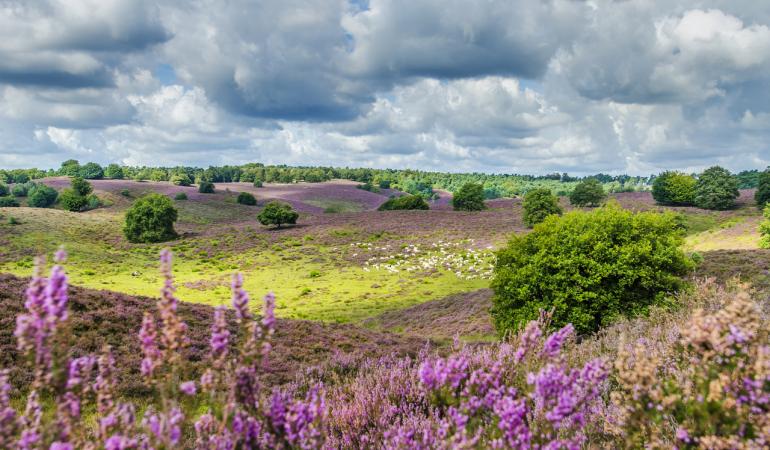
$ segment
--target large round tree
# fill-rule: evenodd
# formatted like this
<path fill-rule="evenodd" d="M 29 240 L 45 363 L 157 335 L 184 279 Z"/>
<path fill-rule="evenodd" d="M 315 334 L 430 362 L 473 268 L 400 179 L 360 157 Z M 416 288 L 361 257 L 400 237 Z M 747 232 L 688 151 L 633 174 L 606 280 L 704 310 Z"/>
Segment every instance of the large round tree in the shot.
<path fill-rule="evenodd" d="M 703 209 L 724 210 L 732 208 L 735 204 L 735 199 L 739 196 L 738 181 L 728 170 L 718 166 L 714 166 L 702 172 L 697 181 L 695 191 L 695 205 Z"/>
<path fill-rule="evenodd" d="M 672 171 L 666 171 L 655 178 L 652 188 L 652 195 L 656 202 L 663 205 L 682 206 L 688 206 L 693 204 L 695 199 L 695 193 L 696 181 L 692 176 L 678 172 Z"/>
<path fill-rule="evenodd" d="M 495 292 L 492 313 L 495 325 L 501 334 L 516 330 L 539 316 L 540 310 L 553 311 L 553 325 L 558 328 L 571 322 L 579 333 L 592 332 L 622 316 L 644 313 L 652 305 L 657 304 L 684 285 L 681 277 L 691 269 L 693 262 L 682 252 L 683 232 L 674 213 L 661 214 L 652 212 L 634 213 L 612 204 L 590 212 L 574 211 L 561 216 L 550 215 L 529 234 L 514 235 L 506 248 L 498 252 L 492 286 Z"/>
<path fill-rule="evenodd" d="M 452 202 L 454 210 L 459 211 L 480 211 L 486 209 L 484 202 L 484 194 L 483 185 L 478 183 L 466 183 L 457 191 L 453 195 Z"/>
<path fill-rule="evenodd" d="M 150 243 L 161 242 L 173 239 L 178 236 L 174 229 L 174 224 L 178 218 L 178 213 L 172 202 L 168 197 L 156 193 L 152 193 L 140 198 L 127 210 L 123 232 L 126 238 L 133 243 Z"/>
<path fill-rule="evenodd" d="M 547 188 L 539 188 L 528 191 L 525 195 L 523 205 L 523 222 L 530 228 L 537 224 L 542 222 L 547 217 L 554 214 L 561 215 L 563 211 L 558 202 L 558 198 L 552 194 L 551 190 Z"/>

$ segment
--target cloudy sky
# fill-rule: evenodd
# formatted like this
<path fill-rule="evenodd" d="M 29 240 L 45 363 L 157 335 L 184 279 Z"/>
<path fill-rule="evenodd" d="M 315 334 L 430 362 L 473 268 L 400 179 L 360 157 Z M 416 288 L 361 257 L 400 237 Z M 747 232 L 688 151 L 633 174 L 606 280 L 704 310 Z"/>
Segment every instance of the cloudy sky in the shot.
<path fill-rule="evenodd" d="M 770 165 L 770 2 L 753 0 L 221 0 L 0 0 L 0 167 L 57 167 L 65 159 L 136 165 L 215 165 L 251 162 L 518 173 L 571 172 L 648 174 L 666 168 L 694 170 L 717 163 L 734 170 Z"/>

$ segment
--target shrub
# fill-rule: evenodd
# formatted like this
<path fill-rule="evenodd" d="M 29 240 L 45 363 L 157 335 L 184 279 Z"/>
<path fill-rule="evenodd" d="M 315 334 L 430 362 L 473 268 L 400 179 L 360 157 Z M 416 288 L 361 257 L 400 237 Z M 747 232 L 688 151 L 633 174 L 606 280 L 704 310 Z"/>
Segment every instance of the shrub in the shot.
<path fill-rule="evenodd" d="M 380 189 L 390 189 L 391 185 L 391 181 L 389 180 L 380 180 L 378 185 Z"/>
<path fill-rule="evenodd" d="M 111 179 L 124 179 L 124 173 L 122 167 L 118 165 L 113 163 L 108 165 L 104 172 L 104 176 Z"/>
<path fill-rule="evenodd" d="M 28 205 L 32 207 L 43 208 L 49 207 L 55 203 L 58 197 L 58 192 L 54 189 L 48 186 L 42 184 L 38 184 L 31 193 L 28 200 Z"/>
<path fill-rule="evenodd" d="M 422 196 L 416 195 L 405 195 L 407 196 L 396 197 L 389 199 L 378 208 L 379 211 L 400 210 L 428 210 L 429 206 Z"/>
<path fill-rule="evenodd" d="M 15 197 L 26 197 L 28 193 L 28 186 L 25 184 L 17 184 L 12 187 L 11 191 L 11 195 Z"/>
<path fill-rule="evenodd" d="M 655 178 L 652 187 L 652 195 L 656 202 L 663 205 L 682 206 L 689 206 L 695 203 L 695 187 L 697 182 L 692 176 L 678 172 L 672 171 L 666 171 Z"/>
<path fill-rule="evenodd" d="M 9 195 L 9 190 L 6 184 L 0 183 L 0 197 L 3 197 Z"/>
<path fill-rule="evenodd" d="M 79 195 L 84 197 L 92 193 L 93 191 L 92 185 L 87 181 L 81 177 L 74 177 L 71 181 L 71 188 Z"/>
<path fill-rule="evenodd" d="M 132 243 L 151 243 L 167 241 L 177 237 L 174 226 L 178 216 L 178 212 L 169 198 L 163 195 L 152 193 L 140 198 L 127 210 L 123 229 L 125 237 Z"/>
<path fill-rule="evenodd" d="M 213 194 L 215 191 L 215 185 L 212 183 L 208 181 L 201 181 L 199 182 L 198 191 L 200 193 Z"/>
<path fill-rule="evenodd" d="M 93 194 L 89 194 L 86 198 L 86 209 L 90 210 L 98 208 L 103 205 L 102 201 L 95 195 Z"/>
<path fill-rule="evenodd" d="M 527 192 L 524 199 L 523 206 L 523 220 L 526 225 L 531 228 L 536 224 L 542 222 L 548 216 L 554 214 L 561 215 L 563 211 L 558 202 L 558 198 L 555 197 L 548 188 L 538 188 Z"/>
<path fill-rule="evenodd" d="M 259 179 L 255 179 L 253 183 L 254 187 L 261 188 L 263 187 L 263 183 L 262 180 Z"/>
<path fill-rule="evenodd" d="M 723 210 L 732 208 L 735 204 L 735 199 L 739 196 L 738 181 L 728 170 L 718 166 L 714 166 L 704 171 L 699 177 L 696 184 L 696 188 L 695 205 L 704 209 Z"/>
<path fill-rule="evenodd" d="M 498 253 L 492 285 L 495 291 L 492 313 L 496 327 L 502 333 L 516 329 L 538 316 L 539 310 L 554 311 L 554 325 L 559 327 L 571 322 L 580 333 L 592 332 L 622 316 L 644 313 L 650 305 L 660 304 L 669 294 L 684 286 L 680 278 L 694 266 L 679 247 L 683 242 L 683 234 L 673 213 L 632 213 L 612 204 L 591 212 L 573 211 L 561 217 L 553 215 L 548 217 L 528 235 L 513 235 L 507 247 Z"/>
<path fill-rule="evenodd" d="M 755 199 L 757 206 L 760 210 L 763 210 L 765 206 L 770 200 L 770 167 L 769 167 L 758 174 L 758 180 L 757 189 L 755 193 Z"/>
<path fill-rule="evenodd" d="M 380 192 L 379 188 L 375 186 L 370 182 L 366 182 L 366 183 L 355 186 L 359 189 L 364 190 L 369 192 L 378 193 Z"/>
<path fill-rule="evenodd" d="M 759 244 L 760 248 L 770 248 L 770 205 L 766 205 L 763 210 L 763 214 L 764 220 L 759 224 L 759 230 L 761 237 Z"/>
<path fill-rule="evenodd" d="M 484 190 L 482 184 L 472 183 L 466 183 L 456 192 L 454 194 L 452 202 L 455 211 L 480 211 L 485 209 L 486 207 L 484 203 Z"/>
<path fill-rule="evenodd" d="M 179 201 L 188 200 L 188 197 L 186 193 L 182 192 L 180 192 L 175 195 L 174 199 Z"/>
<path fill-rule="evenodd" d="M 274 201 L 267 204 L 257 217 L 259 221 L 262 225 L 275 225 L 278 229 L 284 224 L 295 224 L 298 218 L 298 214 L 289 204 L 281 202 Z"/>
<path fill-rule="evenodd" d="M 102 167 L 98 164 L 93 162 L 89 162 L 82 166 L 78 172 L 79 176 L 85 179 L 101 179 L 105 176 Z"/>
<path fill-rule="evenodd" d="M 120 194 L 124 197 L 129 198 L 131 197 L 131 193 L 130 190 L 126 189 L 122 189 L 120 192 Z"/>
<path fill-rule="evenodd" d="M 0 207 L 18 207 L 20 206 L 19 202 L 15 199 L 11 197 L 0 197 Z"/>
<path fill-rule="evenodd" d="M 187 174 L 176 174 L 172 176 L 171 175 L 170 182 L 173 184 L 179 186 L 190 186 L 192 182 Z"/>
<path fill-rule="evenodd" d="M 62 207 L 67 211 L 76 212 L 82 211 L 86 208 L 88 201 L 86 196 L 80 195 L 72 188 L 68 188 L 63 190 L 59 196 L 59 202 Z"/>
<path fill-rule="evenodd" d="M 237 203 L 245 205 L 253 206 L 257 204 L 257 202 L 256 198 L 252 194 L 245 192 L 240 192 L 237 198 Z"/>
<path fill-rule="evenodd" d="M 572 192 L 569 196 L 570 203 L 575 206 L 581 207 L 590 206 L 598 206 L 605 200 L 607 196 L 600 182 L 593 178 L 588 178 L 577 184 Z"/>

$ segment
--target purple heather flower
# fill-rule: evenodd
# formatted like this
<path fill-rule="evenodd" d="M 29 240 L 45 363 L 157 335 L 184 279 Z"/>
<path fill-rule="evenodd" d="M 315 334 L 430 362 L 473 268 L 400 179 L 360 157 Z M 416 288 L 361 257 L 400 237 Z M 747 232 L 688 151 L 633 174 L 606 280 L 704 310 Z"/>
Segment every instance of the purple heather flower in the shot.
<path fill-rule="evenodd" d="M 561 352 L 563 344 L 574 334 L 574 328 L 571 323 L 566 325 L 566 326 L 548 336 L 544 344 L 543 353 L 546 357 L 553 358 L 559 355 Z"/>
<path fill-rule="evenodd" d="M 233 274 L 231 287 L 232 295 L 232 305 L 235 310 L 236 316 L 239 321 L 250 318 L 251 314 L 249 310 L 249 301 L 250 301 L 248 293 L 243 288 L 243 276 L 239 273 Z"/>
<path fill-rule="evenodd" d="M 515 362 L 520 362 L 533 347 L 535 345 L 542 335 L 542 331 L 538 322 L 536 321 L 529 321 L 524 329 L 520 334 L 519 339 L 519 346 L 516 351 L 514 358 Z"/>
<path fill-rule="evenodd" d="M 214 319 L 212 324 L 210 341 L 211 353 L 211 359 L 216 361 L 224 359 L 228 353 L 228 349 L 230 333 L 227 327 L 225 316 L 225 308 L 221 306 L 214 310 Z"/>
<path fill-rule="evenodd" d="M 89 376 L 96 362 L 96 358 L 92 356 L 84 356 L 71 360 L 69 364 L 67 382 L 66 386 L 68 390 L 73 388 L 83 384 Z"/>
<path fill-rule="evenodd" d="M 162 363 L 162 356 L 157 344 L 157 331 L 154 316 L 149 312 L 145 312 L 143 318 L 142 325 L 139 334 L 142 351 L 144 356 L 141 362 L 141 372 L 144 377 L 151 378 L 154 372 Z"/>
<path fill-rule="evenodd" d="M 195 395 L 197 393 L 197 389 L 196 385 L 194 381 L 188 381 L 180 384 L 180 391 L 189 396 Z"/>
<path fill-rule="evenodd" d="M 114 434 L 106 440 L 104 444 L 105 450 L 125 450 L 132 449 L 137 447 L 138 443 L 136 439 L 129 438 L 118 434 Z"/>
<path fill-rule="evenodd" d="M 70 443 L 62 442 L 55 442 L 50 445 L 49 450 L 74 450 L 74 446 Z"/>

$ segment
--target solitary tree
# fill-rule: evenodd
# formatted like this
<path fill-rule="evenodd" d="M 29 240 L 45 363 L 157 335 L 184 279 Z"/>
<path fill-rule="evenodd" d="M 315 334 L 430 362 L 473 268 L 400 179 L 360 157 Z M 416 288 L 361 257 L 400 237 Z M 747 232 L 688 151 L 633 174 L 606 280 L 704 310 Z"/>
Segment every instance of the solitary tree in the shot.
<path fill-rule="evenodd" d="M 250 206 L 253 206 L 257 204 L 257 202 L 256 198 L 252 194 L 245 192 L 240 192 L 237 198 L 237 203 Z"/>
<path fill-rule="evenodd" d="M 102 179 L 104 176 L 104 172 L 102 168 L 99 164 L 93 162 L 89 162 L 82 166 L 79 171 L 80 176 L 86 179 Z"/>
<path fill-rule="evenodd" d="M 199 182 L 198 191 L 199 193 L 203 193 L 212 194 L 215 192 L 215 188 L 214 184 L 208 181 L 201 181 Z"/>
<path fill-rule="evenodd" d="M 104 176 L 111 179 L 124 179 L 124 173 L 122 167 L 117 164 L 112 163 L 108 165 L 104 172 Z"/>
<path fill-rule="evenodd" d="M 607 196 L 600 182 L 594 178 L 588 178 L 577 184 L 569 197 L 571 204 L 579 207 L 588 206 L 598 206 L 605 200 Z"/>
<path fill-rule="evenodd" d="M 260 223 L 267 226 L 270 225 L 275 225 L 278 229 L 284 224 L 295 224 L 298 218 L 298 214 L 289 204 L 281 202 L 274 201 L 267 204 L 257 217 Z"/>
<path fill-rule="evenodd" d="M 89 204 L 89 194 L 92 194 L 93 189 L 90 183 L 82 178 L 78 177 L 74 177 L 71 182 L 71 188 L 65 189 L 62 192 L 59 197 L 59 202 L 65 210 L 76 212 L 85 210 Z"/>
<path fill-rule="evenodd" d="M 659 204 L 677 206 L 688 206 L 693 204 L 695 200 L 695 193 L 696 181 L 692 176 L 678 172 L 672 171 L 666 171 L 655 178 L 652 188 L 652 196 Z"/>
<path fill-rule="evenodd" d="M 484 203 L 484 190 L 482 184 L 474 183 L 465 183 L 458 191 L 454 193 L 452 203 L 455 211 L 480 211 L 485 209 L 486 207 Z"/>
<path fill-rule="evenodd" d="M 735 199 L 739 196 L 738 181 L 728 170 L 718 166 L 714 166 L 704 171 L 700 176 L 696 184 L 696 191 L 695 202 L 696 206 L 704 209 L 721 210 L 732 208 L 735 204 Z"/>
<path fill-rule="evenodd" d="M 173 227 L 179 214 L 169 198 L 160 194 L 152 193 L 138 199 L 126 212 L 125 224 L 123 229 L 125 237 L 132 243 L 151 243 L 167 241 L 178 237 Z"/>
<path fill-rule="evenodd" d="M 561 215 L 563 211 L 559 205 L 558 200 L 551 192 L 548 188 L 537 188 L 526 193 L 523 204 L 524 213 L 523 214 L 523 221 L 530 228 L 541 222 L 547 217 L 552 214 Z"/>

